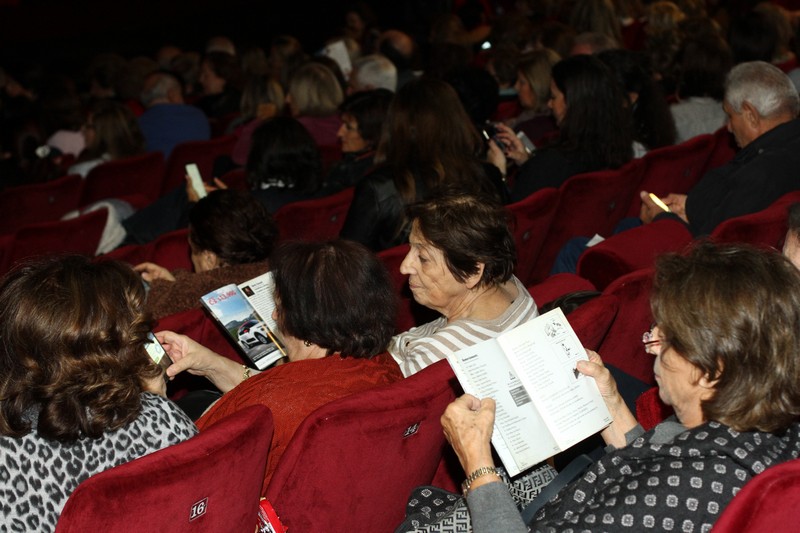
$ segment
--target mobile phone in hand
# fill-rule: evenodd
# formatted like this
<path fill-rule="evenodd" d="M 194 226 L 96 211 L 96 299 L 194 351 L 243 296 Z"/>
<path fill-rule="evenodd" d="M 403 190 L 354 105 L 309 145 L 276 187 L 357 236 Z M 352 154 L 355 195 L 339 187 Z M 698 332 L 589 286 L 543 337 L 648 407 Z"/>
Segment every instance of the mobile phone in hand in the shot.
<path fill-rule="evenodd" d="M 145 344 L 145 349 L 152 360 L 164 369 L 164 375 L 165 381 L 168 381 L 166 370 L 173 362 L 163 347 L 152 332 L 149 332 Z"/>
<path fill-rule="evenodd" d="M 649 193 L 649 196 L 652 201 L 660 208 L 666 212 L 671 212 L 671 209 L 657 196 L 653 193 Z"/>
<path fill-rule="evenodd" d="M 197 165 L 193 163 L 188 163 L 185 167 L 186 172 L 190 179 L 190 183 L 198 198 L 201 199 L 207 196 L 204 184 Z"/>

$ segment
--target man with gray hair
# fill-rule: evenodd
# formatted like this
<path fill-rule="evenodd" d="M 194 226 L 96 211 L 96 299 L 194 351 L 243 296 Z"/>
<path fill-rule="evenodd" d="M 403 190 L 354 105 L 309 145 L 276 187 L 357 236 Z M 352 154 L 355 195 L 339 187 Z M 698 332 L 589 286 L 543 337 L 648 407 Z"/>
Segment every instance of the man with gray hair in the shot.
<path fill-rule="evenodd" d="M 758 61 L 739 64 L 731 70 L 727 78 L 723 108 L 727 116 L 727 126 L 741 149 L 729 163 L 707 173 L 687 195 L 671 194 L 663 199 L 673 214 L 685 221 L 694 235 L 708 235 L 721 221 L 764 209 L 784 194 L 800 188 L 800 122 L 797 118 L 800 111 L 800 98 L 796 89 L 786 74 L 769 63 Z M 663 212 L 649 197 L 647 191 L 642 191 L 642 221 L 647 223 L 655 217 L 672 216 Z"/>
<path fill-rule="evenodd" d="M 397 86 L 397 70 L 394 64 L 387 58 L 380 54 L 371 54 L 362 57 L 354 61 L 352 71 L 350 75 L 348 90 L 348 94 L 352 94 L 363 91 L 378 89 L 386 89 L 395 93 Z"/>
<path fill-rule="evenodd" d="M 181 84 L 174 75 L 164 72 L 155 72 L 145 79 L 140 99 L 146 110 L 139 118 L 139 125 L 145 138 L 147 151 L 161 151 L 167 158 L 176 145 L 188 141 L 210 139 L 210 125 L 204 113 L 198 108 L 185 104 Z"/>

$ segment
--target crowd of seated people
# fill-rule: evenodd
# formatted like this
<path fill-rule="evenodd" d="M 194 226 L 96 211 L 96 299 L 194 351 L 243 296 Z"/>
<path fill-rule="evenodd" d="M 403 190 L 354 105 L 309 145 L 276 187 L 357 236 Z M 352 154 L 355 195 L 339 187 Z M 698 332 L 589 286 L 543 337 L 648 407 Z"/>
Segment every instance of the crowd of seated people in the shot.
<path fill-rule="evenodd" d="M 89 87 L 53 80 L 48 88 L 20 73 L 0 70 L 0 189 L 76 172 L 84 177 L 96 166 L 155 151 L 169 156 L 180 143 L 235 136 L 234 149 L 216 160 L 202 199 L 189 181 L 122 219 L 123 244 L 148 244 L 167 232 L 187 227 L 193 272 L 171 271 L 151 261 L 132 266 L 63 256 L 15 265 L 0 284 L 0 415 L 0 464 L 0 520 L 23 529 L 52 530 L 71 491 L 91 475 L 187 438 L 251 403 L 270 406 L 276 423 L 262 494 L 296 428 L 314 409 L 346 395 L 401 381 L 453 353 L 536 318 L 542 305 L 514 273 L 518 246 L 507 206 L 582 174 L 626 168 L 653 151 L 727 127 L 739 151 L 732 160 L 704 175 L 691 190 L 664 196 L 668 214 L 642 190 L 639 224 L 669 217 L 684 222 L 694 236 L 707 235 L 724 220 L 764 209 L 785 193 L 797 190 L 800 97 L 793 82 L 800 74 L 785 28 L 799 14 L 769 4 L 751 12 L 742 7 L 677 1 L 623 8 L 608 0 L 580 0 L 571 4 L 520 2 L 499 18 L 467 12 L 438 13 L 424 33 L 384 23 L 353 7 L 326 39 L 343 39 L 353 70 L 287 34 L 241 52 L 230 38 L 213 37 L 202 51 L 166 46 L 151 58 L 103 54 L 91 60 Z M 524 524 L 491 454 L 494 401 L 467 395 L 456 400 L 442 416 L 443 428 L 472 484 L 463 501 L 473 531 L 592 529 L 598 524 L 707 530 L 752 475 L 800 455 L 799 400 L 790 385 L 799 377 L 789 356 L 797 352 L 800 275 L 780 254 L 739 246 L 701 245 L 658 262 L 651 302 L 656 324 L 645 336 L 662 399 L 677 415 L 646 432 L 622 400 L 630 381 L 592 352 L 576 369 L 596 382 L 615 421 L 600 434 L 609 451 Z M 182 372 L 205 377 L 217 390 L 188 408 L 195 423 L 164 397 L 164 376 L 142 351 L 149 321 L 200 306 L 200 296 L 223 285 L 245 281 L 267 271 L 275 277 L 276 316 L 286 349 L 285 361 L 261 372 L 212 351 L 190 336 L 171 331 L 155 332 L 174 362 L 166 372 L 167 381 Z M 336 241 L 280 243 L 274 217 L 285 205 L 317 200 L 352 187 L 353 197 Z M 4 470 L 55 478 L 64 473 L 44 469 L 29 452 L 98 455 L 139 426 L 144 417 L 158 435 L 145 450 L 72 465 L 52 505 L 42 510 L 35 483 L 10 483 Z M 397 291 L 377 254 L 407 243 L 409 249 L 399 268 L 414 301 L 440 316 L 406 331 L 396 331 Z M 470 80 L 491 91 L 488 125 L 472 116 L 477 104 L 464 88 Z M 641 462 L 664 466 L 652 476 L 659 489 L 635 488 Z M 556 269 L 573 269 L 588 237 L 562 252 Z M 791 260 L 799 247 L 796 211 L 783 249 Z M 555 473 L 553 464 L 542 463 L 531 474 L 548 481 Z M 675 466 L 674 456 L 696 456 L 701 467 Z M 101 373 L 93 362 L 102 358 L 111 370 Z M 778 316 L 789 326 L 781 330 L 769 319 Z M 682 490 L 666 487 L 676 478 Z"/>

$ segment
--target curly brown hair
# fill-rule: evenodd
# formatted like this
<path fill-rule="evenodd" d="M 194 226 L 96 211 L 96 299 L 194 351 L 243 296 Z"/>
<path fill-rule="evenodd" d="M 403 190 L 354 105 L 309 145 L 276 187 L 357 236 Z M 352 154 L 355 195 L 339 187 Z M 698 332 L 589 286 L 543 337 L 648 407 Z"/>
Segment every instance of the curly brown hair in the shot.
<path fill-rule="evenodd" d="M 99 438 L 104 432 L 122 427 L 137 418 L 141 408 L 140 396 L 147 380 L 158 377 L 161 370 L 149 359 L 144 346 L 149 327 L 143 308 L 145 294 L 141 281 L 128 265 L 117 261 L 93 262 L 84 256 L 63 256 L 35 260 L 12 271 L 0 284 L 0 434 L 20 438 L 34 429 L 44 438 L 69 442 L 82 437 Z"/>

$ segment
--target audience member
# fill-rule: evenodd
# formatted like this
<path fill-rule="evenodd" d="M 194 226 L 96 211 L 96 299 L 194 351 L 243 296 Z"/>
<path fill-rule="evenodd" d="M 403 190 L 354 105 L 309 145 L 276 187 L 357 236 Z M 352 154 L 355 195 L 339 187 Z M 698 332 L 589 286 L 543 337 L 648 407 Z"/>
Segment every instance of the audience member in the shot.
<path fill-rule="evenodd" d="M 355 93 L 347 98 L 340 107 L 340 113 L 342 124 L 337 134 L 341 143 L 343 159 L 333 165 L 326 179 L 326 189 L 333 191 L 356 185 L 372 167 L 383 124 L 394 94 L 386 88 Z"/>
<path fill-rule="evenodd" d="M 218 51 L 211 51 L 205 55 L 201 64 L 198 80 L 203 90 L 203 96 L 195 103 L 206 115 L 211 120 L 219 120 L 238 112 L 241 95 L 241 71 L 237 58 L 229 53 Z"/>
<path fill-rule="evenodd" d="M 394 92 L 397 87 L 397 70 L 393 63 L 384 56 L 377 54 L 372 54 L 358 58 L 353 64 L 353 69 L 350 74 L 348 90 L 350 94 L 361 91 L 377 89 L 385 89 Z"/>
<path fill-rule="evenodd" d="M 316 62 L 309 62 L 295 70 L 290 81 L 286 100 L 292 116 L 296 118 L 309 132 L 314 139 L 318 146 L 335 146 L 337 142 L 337 133 L 341 125 L 337 111 L 344 98 L 342 87 L 334 74 L 328 67 Z"/>
<path fill-rule="evenodd" d="M 171 272 L 162 266 L 149 262 L 138 264 L 134 268 L 150 286 L 145 309 L 156 319 L 189 309 L 201 307 L 200 298 L 209 292 L 227 284 L 244 282 L 269 270 L 268 259 L 278 238 L 278 229 L 271 215 L 249 191 L 215 190 L 192 206 L 188 212 L 189 230 L 188 239 L 193 267 L 193 272 L 178 270 Z"/>
<path fill-rule="evenodd" d="M 617 47 L 621 45 L 622 40 L 620 20 L 617 15 L 614 3 L 610 0 L 576 0 L 573 6 L 569 20 L 570 26 L 579 34 L 589 32 L 604 35 Z"/>
<path fill-rule="evenodd" d="M 685 221 L 694 235 L 707 235 L 721 222 L 730 218 L 762 210 L 786 193 L 799 188 L 794 170 L 800 163 L 800 123 L 797 119 L 800 103 L 797 91 L 787 76 L 776 67 L 764 62 L 751 62 L 738 65 L 731 70 L 727 79 L 723 107 L 728 117 L 728 127 L 741 149 L 731 162 L 706 174 L 688 194 L 671 194 L 664 199 L 673 214 Z M 646 191 L 642 191 L 642 221 L 647 223 L 663 211 L 653 203 Z"/>
<path fill-rule="evenodd" d="M 646 151 L 674 144 L 676 135 L 674 122 L 665 95 L 657 82 L 644 54 L 628 50 L 619 49 L 602 52 L 596 56 L 611 69 L 627 97 L 627 106 L 632 116 L 634 147 L 636 157 L 642 157 Z"/>
<path fill-rule="evenodd" d="M 689 37 L 685 39 L 677 57 L 677 93 L 678 101 L 671 106 L 671 110 L 677 131 L 676 142 L 682 142 L 700 134 L 712 133 L 725 125 L 726 116 L 722 106 L 725 79 L 732 66 L 732 57 L 726 42 L 718 37 L 708 36 L 699 38 Z"/>
<path fill-rule="evenodd" d="M 340 235 L 344 238 L 357 241 L 376 251 L 389 248 L 406 241 L 410 225 L 403 215 L 407 204 L 433 197 L 446 191 L 479 194 L 503 198 L 505 186 L 495 168 L 480 161 L 478 157 L 482 149 L 482 142 L 452 87 L 440 80 L 421 78 L 410 82 L 399 89 L 390 107 L 382 132 L 375 159 L 377 168 L 357 184 L 353 200 Z"/>
<path fill-rule="evenodd" d="M 571 42 L 573 43 L 568 56 L 583 55 L 593 55 L 601 52 L 607 50 L 615 49 L 619 47 L 618 43 L 606 34 L 595 32 L 586 32 L 576 35 Z"/>
<path fill-rule="evenodd" d="M 537 141 L 546 135 L 557 130 L 557 124 L 549 107 L 550 89 L 552 77 L 552 68 L 560 59 L 556 53 L 546 48 L 527 53 L 521 57 L 517 66 L 517 74 L 515 86 L 523 112 L 512 121 L 508 125 L 518 132 L 523 131 L 531 141 Z"/>
<path fill-rule="evenodd" d="M 184 103 L 182 88 L 180 83 L 174 75 L 164 72 L 158 72 L 146 77 L 140 99 L 146 110 L 139 118 L 139 125 L 145 138 L 147 152 L 160 151 L 167 158 L 175 146 L 186 141 L 206 140 L 210 139 L 210 128 L 208 120 L 204 113 L 197 108 Z"/>
<path fill-rule="evenodd" d="M 520 166 L 511 191 L 511 200 L 516 202 L 545 187 L 558 187 L 572 175 L 609 168 L 616 168 L 628 162 L 633 156 L 633 134 L 630 114 L 627 110 L 627 100 L 609 68 L 595 56 L 579 55 L 562 60 L 553 67 L 549 104 L 559 128 L 559 136 L 552 142 L 530 155 L 510 128 L 498 124 L 498 136 L 504 145 L 505 153 L 493 140 L 490 144 L 490 159 L 505 173 L 508 157 Z"/>
<path fill-rule="evenodd" d="M 285 104 L 285 95 L 281 86 L 275 79 L 265 76 L 252 76 L 247 79 L 244 87 L 240 104 L 240 117 L 232 122 L 230 126 L 237 139 L 231 155 L 233 166 L 240 167 L 244 166 L 251 148 L 253 131 L 266 120 L 274 117 L 281 113 Z"/>
<path fill-rule="evenodd" d="M 614 420 L 601 434 L 610 451 L 541 508 L 530 525 L 532 531 L 560 531 L 568 528 L 591 529 L 599 523 L 639 528 L 679 526 L 686 530 L 709 530 L 738 491 L 763 469 L 798 457 L 800 398 L 796 384 L 800 376 L 797 354 L 800 346 L 800 273 L 778 254 L 735 245 L 719 246 L 704 243 L 685 256 L 670 255 L 659 260 L 650 302 L 656 325 L 642 337 L 646 352 L 655 355 L 654 370 L 661 400 L 674 408 L 676 414 L 649 431 L 644 431 L 620 397 L 615 382 L 597 354 L 589 351 L 589 360 L 579 362 L 576 370 L 595 379 Z M 474 533 L 494 531 L 528 532 L 508 491 L 496 474 L 490 444 L 495 414 L 495 400 L 463 395 L 448 407 L 441 421 L 466 473 L 479 473 L 465 491 Z"/>
<path fill-rule="evenodd" d="M 259 373 L 215 353 L 184 336 L 165 331 L 156 334 L 175 363 L 166 370 L 171 377 L 183 371 L 207 377 L 224 395 L 197 422 L 199 429 L 206 429 L 220 419 L 249 405 L 262 404 L 272 409 L 275 430 L 269 450 L 263 495 L 285 449 L 297 428 L 306 417 L 320 406 L 345 396 L 402 379 L 396 363 L 384 352 L 394 330 L 395 298 L 391 280 L 380 260 L 363 247 L 355 243 L 340 240 L 327 242 L 289 242 L 279 247 L 270 262 L 275 283 L 275 317 L 289 362 Z"/>
<path fill-rule="evenodd" d="M 198 430 L 179 408 L 165 398 L 165 374 L 149 357 L 145 349 L 149 328 L 143 311 L 145 294 L 141 281 L 129 267 L 118 262 L 93 262 L 85 257 L 71 256 L 36 260 L 19 266 L 0 283 L 0 397 L 0 495 L 3 530 L 53 532 L 67 498 L 82 481 L 97 473 L 192 437 Z"/>
<path fill-rule="evenodd" d="M 379 53 L 387 58 L 395 65 L 397 72 L 397 90 L 409 81 L 416 77 L 413 69 L 416 53 L 416 45 L 411 37 L 407 34 L 395 29 L 391 29 L 383 32 L 379 37 L 377 44 Z"/>
<path fill-rule="evenodd" d="M 788 229 L 784 241 L 782 252 L 792 263 L 794 266 L 800 270 L 800 203 L 796 203 L 791 205 L 788 211 L 788 218 L 787 223 Z"/>
<path fill-rule="evenodd" d="M 461 195 L 439 198 L 410 206 L 407 217 L 413 222 L 409 239 L 410 249 L 400 268 L 401 273 L 409 275 L 408 283 L 414 298 L 417 302 L 440 313 L 442 317 L 394 337 L 389 349 L 406 377 L 444 358 L 449 353 L 498 335 L 538 316 L 537 307 L 524 285 L 513 275 L 516 259 L 515 242 L 508 226 L 509 216 L 502 206 L 473 196 Z"/>
<path fill-rule="evenodd" d="M 85 147 L 75 164 L 67 170 L 69 174 L 79 174 L 85 178 L 90 170 L 104 162 L 142 154 L 145 150 L 145 141 L 135 116 L 129 108 L 112 100 L 101 100 L 92 105 L 82 129 L 85 141 Z"/>

